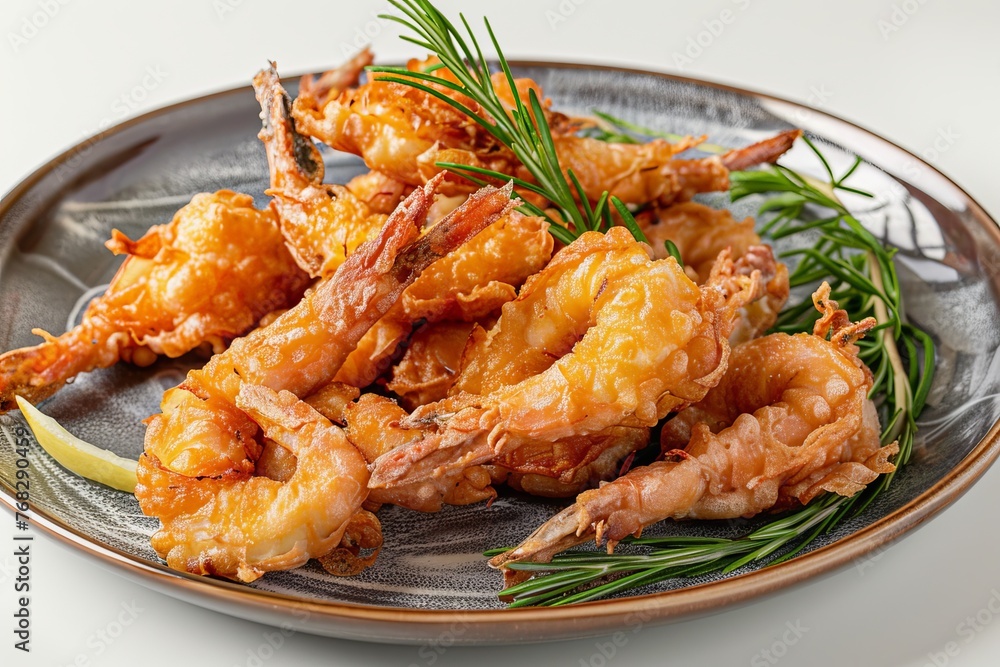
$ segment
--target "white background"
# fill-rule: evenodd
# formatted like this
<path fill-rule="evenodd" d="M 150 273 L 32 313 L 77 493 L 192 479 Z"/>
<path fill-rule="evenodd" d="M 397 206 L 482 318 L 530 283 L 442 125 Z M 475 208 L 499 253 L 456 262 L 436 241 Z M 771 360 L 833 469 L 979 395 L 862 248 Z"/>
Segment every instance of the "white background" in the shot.
<path fill-rule="evenodd" d="M 711 0 L 683 3 L 618 0 L 508 0 L 502 3 L 441 1 L 448 13 L 462 5 L 472 18 L 487 12 L 509 57 L 619 64 L 669 71 L 739 85 L 815 105 L 856 122 L 928 158 L 995 215 L 1000 212 L 995 156 L 1000 146 L 1000 4 L 990 1 L 845 0 L 809 3 L 786 0 Z M 1000 507 L 1000 473 L 992 470 L 962 499 L 922 529 L 872 558 L 813 582 L 710 618 L 643 629 L 608 657 L 608 637 L 521 647 L 431 649 L 409 646 L 383 646 L 295 635 L 262 664 L 399 665 L 522 665 L 770 664 L 760 652 L 786 637 L 787 623 L 802 629 L 796 642 L 779 649 L 781 665 L 1000 665 L 1000 621 L 989 608 L 1000 609 L 1000 536 L 995 508 Z M 277 60 L 283 71 L 319 70 L 338 62 L 373 33 L 377 56 L 389 61 L 416 54 L 373 17 L 386 6 L 377 0 L 269 3 L 264 0 L 189 0 L 169 2 L 5 0 L 0 18 L 0 191 L 4 192 L 53 155 L 98 130 L 106 122 L 200 94 L 246 83 L 267 58 Z M 12 650 L 13 592 L 10 515 L 0 514 L 0 664 L 251 665 L 270 628 L 205 611 L 131 584 L 39 534 L 34 544 L 31 655 Z M 125 613 L 123 605 L 133 608 L 135 620 L 109 643 L 99 638 Z M 141 87 L 149 70 L 159 72 L 160 82 Z M 719 31 L 718 17 L 729 9 L 732 20 Z M 703 31 L 701 53 L 689 46 Z"/>

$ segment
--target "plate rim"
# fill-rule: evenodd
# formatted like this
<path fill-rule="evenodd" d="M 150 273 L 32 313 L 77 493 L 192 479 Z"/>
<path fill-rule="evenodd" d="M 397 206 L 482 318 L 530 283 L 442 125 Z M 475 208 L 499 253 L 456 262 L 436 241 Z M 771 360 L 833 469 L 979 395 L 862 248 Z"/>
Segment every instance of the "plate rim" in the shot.
<path fill-rule="evenodd" d="M 861 557 L 908 534 L 956 501 L 981 477 L 1000 455 L 1000 418 L 957 465 L 925 491 L 883 517 L 841 539 L 787 561 L 725 579 L 642 595 L 550 608 L 447 610 L 363 605 L 332 600 L 309 600 L 226 581 L 179 572 L 98 542 L 31 504 L 32 523 L 76 553 L 91 558 L 111 571 L 164 594 L 220 612 L 258 622 L 292 627 L 312 634 L 393 643 L 421 643 L 451 631 L 455 644 L 502 643 L 515 637 L 520 641 L 547 641 L 595 635 L 635 623 L 647 624 L 681 620 L 729 609 L 834 571 Z M 510 60 L 511 67 L 598 71 L 655 77 L 695 86 L 706 87 L 800 109 L 861 132 L 870 140 L 906 155 L 957 191 L 970 214 L 1000 248 L 1000 226 L 970 194 L 943 172 L 902 146 L 861 125 L 831 113 L 772 94 L 720 82 L 649 69 L 593 63 L 534 60 Z M 241 85 L 189 98 L 157 108 L 107 128 L 76 143 L 44 162 L 0 198 L 0 220 L 46 175 L 86 148 L 122 131 L 190 106 L 246 92 L 250 86 Z M 14 489 L 0 481 L 0 505 L 15 511 Z M 288 618 L 297 616 L 299 623 L 290 623 Z M 282 78 L 295 79 L 302 75 L 294 74 Z"/>

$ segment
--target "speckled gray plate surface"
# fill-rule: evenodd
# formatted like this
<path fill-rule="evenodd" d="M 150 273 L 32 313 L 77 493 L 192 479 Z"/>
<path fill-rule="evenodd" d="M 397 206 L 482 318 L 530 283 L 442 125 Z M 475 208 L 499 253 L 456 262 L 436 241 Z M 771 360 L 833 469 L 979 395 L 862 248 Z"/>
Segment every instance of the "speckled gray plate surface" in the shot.
<path fill-rule="evenodd" d="M 354 578 L 334 578 L 315 565 L 268 575 L 248 587 L 167 570 L 147 543 L 158 522 L 142 516 L 134 497 L 80 479 L 62 469 L 32 442 L 30 457 L 32 510 L 37 525 L 132 578 L 175 597 L 249 619 L 334 636 L 397 642 L 427 641 L 448 632 L 454 641 L 481 643 L 553 639 L 611 631 L 630 622 L 676 619 L 742 602 L 839 566 L 918 525 L 958 497 L 996 458 L 1000 375 L 996 362 L 1000 335 L 997 290 L 1000 237 L 995 224 L 963 191 L 918 158 L 857 127 L 823 113 L 761 95 L 656 74 L 603 68 L 524 64 L 517 72 L 535 78 L 561 111 L 584 114 L 596 108 L 666 132 L 707 134 L 714 143 L 738 147 L 792 126 L 809 130 L 836 166 L 847 167 L 854 152 L 866 160 L 852 184 L 878 194 L 874 200 L 847 200 L 867 226 L 899 249 L 899 271 L 910 319 L 931 333 L 937 344 L 937 372 L 912 463 L 866 512 L 818 540 L 806 554 L 774 567 L 749 566 L 728 575 L 669 581 L 615 599 L 561 609 L 507 610 L 495 595 L 501 580 L 480 555 L 487 548 L 516 543 L 562 504 L 504 496 L 492 504 L 450 509 L 429 516 L 388 507 L 381 513 L 386 543 L 375 567 Z M 182 103 L 130 121 L 72 149 L 24 180 L 0 206 L 0 350 L 37 343 L 32 326 L 59 334 L 76 321 L 86 303 L 108 283 L 120 261 L 102 247 L 114 227 L 135 238 L 151 225 L 165 222 L 196 193 L 226 188 L 252 194 L 263 207 L 268 167 L 257 137 L 259 110 L 249 87 Z M 157 411 L 162 390 L 177 383 L 194 360 L 181 359 L 140 370 L 124 365 L 83 375 L 42 406 L 78 436 L 133 458 L 142 451 L 143 418 Z M 13 506 L 16 438 L 31 437 L 17 413 L 0 417 L 0 501 Z M 736 536 L 752 522 L 664 524 L 653 532 Z M 329 181 L 343 182 L 363 168 L 358 159 L 325 151 Z M 805 146 L 797 146 L 783 163 L 820 175 Z M 710 204 L 727 205 L 725 195 L 708 197 Z M 756 202 L 746 202 L 738 213 L 753 213 Z"/>

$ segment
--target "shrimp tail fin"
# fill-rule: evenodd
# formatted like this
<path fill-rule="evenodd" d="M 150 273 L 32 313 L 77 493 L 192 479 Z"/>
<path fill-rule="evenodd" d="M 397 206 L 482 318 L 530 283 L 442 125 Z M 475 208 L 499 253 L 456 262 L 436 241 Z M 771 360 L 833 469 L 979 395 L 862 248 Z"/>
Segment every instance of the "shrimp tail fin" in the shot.
<path fill-rule="evenodd" d="M 328 102 L 339 95 L 348 88 L 358 84 L 360 76 L 364 69 L 373 62 L 374 56 L 369 46 L 365 47 L 355 56 L 334 69 L 323 73 L 317 77 L 309 74 L 303 76 L 300 81 L 299 92 L 299 99 L 307 100 L 310 106 L 320 109 Z"/>
<path fill-rule="evenodd" d="M 0 412 L 6 412 L 18 407 L 15 398 L 19 394 L 34 404 L 52 395 L 70 377 L 64 373 L 56 371 L 56 365 L 60 357 L 58 343 L 49 340 L 34 346 L 12 350 L 0 356 Z"/>
<path fill-rule="evenodd" d="M 679 451 L 680 461 L 658 461 L 650 465 L 634 468 L 616 480 L 580 494 L 573 505 L 563 510 L 537 529 L 517 547 L 494 557 L 488 563 L 495 568 L 503 568 L 509 564 L 522 561 L 549 562 L 555 554 L 591 540 L 598 545 L 606 544 L 608 552 L 612 552 L 617 543 L 628 535 L 639 535 L 644 527 L 670 517 L 684 517 L 707 491 L 703 465 Z"/>
<path fill-rule="evenodd" d="M 398 281 L 409 283 L 430 264 L 463 244 L 491 224 L 506 215 L 516 205 L 511 198 L 514 185 L 510 182 L 501 188 L 485 186 L 471 195 L 464 203 L 438 222 L 424 235 L 401 254 L 392 269 Z M 446 176 L 443 172 L 428 182 L 425 188 L 436 188 Z"/>
<path fill-rule="evenodd" d="M 0 415 L 17 407 L 15 397 L 19 395 L 34 404 L 52 396 L 65 384 L 80 373 L 112 365 L 120 359 L 123 346 L 120 335 L 102 333 L 89 327 L 85 330 L 82 325 L 58 337 L 53 336 L 37 328 L 32 331 L 46 340 L 36 345 L 12 350 L 0 355 Z"/>
<path fill-rule="evenodd" d="M 838 302 L 830 298 L 831 289 L 828 283 L 824 281 L 812 296 L 814 306 L 822 314 L 814 325 L 813 334 L 824 338 L 828 337 L 835 345 L 846 350 L 852 350 L 856 342 L 870 331 L 877 325 L 877 321 L 871 317 L 866 318 L 858 322 L 852 322 L 847 312 L 839 307 Z"/>
<path fill-rule="evenodd" d="M 724 166 L 730 171 L 737 171 L 765 163 L 773 163 L 792 147 L 794 141 L 802 135 L 802 130 L 796 129 L 782 132 L 774 136 L 746 147 L 732 150 L 724 154 L 721 159 Z"/>
<path fill-rule="evenodd" d="M 395 448 L 378 457 L 371 465 L 372 474 L 369 484 L 370 488 L 395 488 L 436 479 L 467 468 L 489 462 L 494 457 L 494 450 L 487 438 L 488 430 L 473 427 L 470 431 L 452 424 L 438 432 L 429 432 L 410 444 Z"/>
<path fill-rule="evenodd" d="M 264 143 L 271 175 L 271 187 L 279 191 L 289 185 L 294 185 L 298 189 L 322 183 L 324 175 L 324 163 L 314 143 L 308 138 L 298 133 L 291 115 L 291 99 L 282 86 L 274 62 L 268 68 L 260 70 L 253 80 L 254 91 L 262 109 L 261 117 L 263 125 L 258 137 Z"/>

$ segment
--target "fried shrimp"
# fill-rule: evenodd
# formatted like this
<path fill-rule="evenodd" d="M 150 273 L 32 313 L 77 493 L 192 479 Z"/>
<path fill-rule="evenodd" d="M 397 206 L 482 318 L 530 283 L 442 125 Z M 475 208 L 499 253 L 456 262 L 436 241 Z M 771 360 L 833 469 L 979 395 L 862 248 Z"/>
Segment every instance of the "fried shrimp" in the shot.
<path fill-rule="evenodd" d="M 447 255 L 431 265 L 403 294 L 401 300 L 364 337 L 338 373 L 337 381 L 360 387 L 367 387 L 386 369 L 397 346 L 409 336 L 416 322 L 472 321 L 490 314 L 515 297 L 517 288 L 529 277 L 541 269 L 550 258 L 554 240 L 548 232 L 548 224 L 541 218 L 528 216 L 512 211 L 455 252 Z"/>
<path fill-rule="evenodd" d="M 339 544 L 348 524 L 366 498 L 368 472 L 363 458 L 341 431 L 289 391 L 275 392 L 263 386 L 243 383 L 235 399 L 235 407 L 263 429 L 263 435 L 289 451 L 295 458 L 295 472 L 284 482 L 246 472 L 204 478 L 185 475 L 151 464 L 146 454 L 139 468 L 140 500 L 143 511 L 160 518 L 164 526 L 150 542 L 172 568 L 197 574 L 213 574 L 250 582 L 269 571 L 296 568 L 313 557 L 326 555 Z M 236 432 L 237 436 L 251 442 L 255 431 Z"/>
<path fill-rule="evenodd" d="M 330 492 L 305 495 L 294 503 L 296 484 L 310 481 L 310 467 L 298 478 L 299 463 L 288 480 L 289 509 L 295 511 L 284 526 L 274 516 L 266 521 L 275 528 L 255 542 L 256 534 L 243 530 L 244 523 L 266 519 L 255 505 L 236 528 L 216 504 L 229 506 L 229 492 L 231 478 L 255 478 L 256 463 L 264 447 L 258 426 L 264 428 L 264 436 L 298 456 L 302 442 L 292 443 L 284 430 L 271 437 L 277 425 L 311 438 L 312 445 L 318 438 L 334 448 L 328 456 L 318 455 L 317 466 L 328 468 L 337 461 L 322 484 L 365 488 L 368 474 L 362 456 L 352 448 L 353 454 L 340 445 L 340 432 L 300 398 L 329 383 L 358 340 L 399 298 L 405 288 L 428 266 L 510 210 L 509 190 L 484 189 L 421 237 L 417 238 L 439 180 L 411 194 L 389 219 L 377 237 L 357 248 L 336 272 L 268 326 L 257 329 L 212 358 L 204 369 L 191 371 L 183 384 L 165 393 L 161 413 L 149 419 L 136 496 L 145 512 L 162 520 L 163 528 L 152 541 L 171 566 L 196 573 L 209 573 L 249 581 L 269 569 L 289 567 L 328 553 L 367 494 L 358 491 L 328 509 L 324 505 Z M 266 488 L 266 497 L 273 498 L 281 490 L 267 482 L 252 482 Z M 184 488 L 183 504 L 168 502 L 175 488 Z M 322 531 L 308 528 L 313 515 L 323 516 Z M 286 551 L 286 534 L 296 535 L 293 552 Z M 283 407 L 286 420 L 297 419 L 292 427 L 268 403 Z M 188 478 L 182 486 L 176 477 Z"/>
<path fill-rule="evenodd" d="M 300 130 L 336 149 L 361 156 L 370 168 L 401 182 L 416 186 L 442 171 L 434 165 L 438 148 L 445 147 L 471 151 L 478 155 L 491 156 L 490 165 L 501 166 L 515 164 L 514 154 L 472 119 L 436 97 L 406 85 L 376 78 L 357 88 L 343 91 L 340 95 L 316 95 L 309 86 L 299 94 L 293 106 L 293 113 Z M 514 97 L 504 75 L 493 76 L 493 85 L 499 97 L 511 108 L 514 104 Z M 444 192 L 452 194 L 474 190 L 468 180 L 450 174 Z M 407 65 L 410 70 L 423 72 L 430 66 L 440 64 L 435 57 L 424 61 L 410 60 Z M 515 81 L 518 95 L 526 102 L 529 88 L 539 89 L 531 80 L 519 79 Z M 440 93 L 453 96 L 471 108 L 479 109 L 473 101 L 447 88 L 431 83 Z M 456 80 L 447 67 L 432 71 L 434 77 L 450 81 Z M 558 129 L 560 117 L 549 116 L 550 124 Z"/>
<path fill-rule="evenodd" d="M 697 202 L 682 202 L 663 208 L 652 209 L 637 215 L 636 220 L 652 247 L 654 256 L 658 259 L 667 258 L 666 240 L 675 243 L 682 257 L 685 267 L 693 272 L 692 279 L 701 284 L 707 281 L 720 252 L 729 247 L 734 259 L 743 256 L 751 246 L 761 244 L 761 237 L 754 231 L 755 221 L 749 217 L 741 221 L 735 220 L 731 212 L 724 209 L 716 209 Z"/>
<path fill-rule="evenodd" d="M 762 244 L 754 229 L 754 220 L 750 217 L 737 222 L 729 211 L 712 208 L 696 202 L 683 202 L 661 209 L 645 212 L 636 218 L 652 247 L 656 258 L 668 257 L 666 241 L 674 243 L 682 256 L 687 273 L 701 285 L 708 279 L 720 253 L 727 248 L 736 262 L 736 272 L 748 275 L 759 269 L 764 289 L 756 299 L 741 310 L 740 317 L 730 336 L 730 343 L 736 344 L 761 335 L 775 323 L 778 314 L 788 299 L 790 287 L 787 267 L 776 260 L 770 247 Z"/>
<path fill-rule="evenodd" d="M 775 161 L 789 149 L 801 132 L 793 129 L 746 147 L 732 150 L 723 155 L 696 159 L 682 159 L 674 156 L 696 146 L 706 139 L 688 137 L 674 145 L 660 139 L 646 144 L 617 144 L 573 135 L 554 138 L 559 161 L 564 171 L 571 170 L 579 180 L 589 200 L 597 200 L 605 190 L 627 203 L 636 205 L 655 203 L 662 206 L 691 199 L 695 194 L 728 190 L 729 186 L 729 172 L 755 165 Z"/>
<path fill-rule="evenodd" d="M 301 131 L 335 148 L 361 156 L 369 167 L 411 185 L 419 185 L 442 170 L 436 163 L 451 162 L 502 173 L 528 181 L 534 180 L 513 153 L 469 117 L 433 95 L 410 86 L 376 78 L 339 96 L 300 94 L 292 109 Z M 588 199 L 595 202 L 605 190 L 629 204 L 657 203 L 664 205 L 689 199 L 696 193 L 727 190 L 729 171 L 776 160 L 801 133 L 792 130 L 753 145 L 718 156 L 700 159 L 677 159 L 676 155 L 699 144 L 704 138 L 687 137 L 674 145 L 661 139 L 645 144 L 611 143 L 575 135 L 578 126 L 564 115 L 551 111 L 551 103 L 546 99 L 543 106 L 561 168 L 574 171 Z M 529 89 L 541 100 L 545 98 L 537 84 L 529 79 L 516 79 L 513 92 L 502 72 L 492 76 L 493 88 L 510 113 L 518 96 L 527 106 Z M 475 102 L 443 85 L 430 83 L 440 94 L 450 96 L 478 114 L 483 112 Z M 425 74 L 429 65 L 440 65 L 435 58 L 424 61 L 410 60 L 408 70 Z M 429 72 L 433 77 L 450 82 L 458 81 L 447 68 L 440 67 Z M 471 184 L 458 177 L 453 177 L 449 184 L 454 191 L 469 191 Z"/>
<path fill-rule="evenodd" d="M 278 216 L 282 233 L 288 248 L 301 268 L 314 277 L 327 277 L 363 242 L 375 236 L 385 223 L 387 215 L 373 210 L 347 187 L 323 183 L 324 164 L 313 142 L 297 132 L 290 114 L 291 101 L 281 84 L 273 63 L 270 68 L 259 71 L 253 81 L 255 93 L 262 108 L 263 127 L 258 135 L 266 149 L 270 172 L 270 189 L 266 192 L 273 197 L 272 205 Z M 359 180 L 356 185 L 365 196 L 376 197 L 372 189 L 377 184 Z M 337 80 L 342 82 L 358 75 L 349 62 L 348 71 Z"/>
<path fill-rule="evenodd" d="M 135 242 L 116 230 L 107 245 L 116 254 L 128 255 L 104 294 L 88 305 L 80 325 L 57 337 L 37 330 L 46 340 L 39 345 L 10 351 L 0 357 L 0 411 L 15 408 L 14 395 L 20 395 L 35 403 L 49 397 L 76 374 L 110 366 L 123 358 L 141 366 L 150 365 L 158 355 L 176 357 L 206 344 L 219 353 L 231 340 L 247 331 L 269 312 L 289 307 L 301 297 L 309 278 L 295 264 L 283 244 L 275 216 L 268 210 L 256 210 L 250 196 L 224 190 L 211 194 L 197 194 L 188 205 L 179 210 L 169 224 L 155 226 Z"/>
<path fill-rule="evenodd" d="M 896 444 L 880 447 L 880 429 L 875 404 L 868 398 L 873 376 L 858 358 L 857 340 L 876 325 L 872 318 L 853 324 L 829 297 L 829 287 L 824 284 L 813 297 L 821 316 L 811 334 L 774 334 L 734 347 L 725 376 L 701 401 L 683 411 L 665 426 L 662 435 L 663 459 L 648 466 L 635 468 L 616 481 L 579 495 L 575 504 L 556 515 L 513 550 L 492 559 L 494 568 L 522 560 L 547 560 L 559 552 L 588 540 L 607 541 L 609 551 L 624 537 L 666 518 L 722 519 L 751 516 L 775 508 L 807 503 L 824 490 L 849 497 L 894 467 L 887 459 L 898 451 Z"/>
<path fill-rule="evenodd" d="M 412 410 L 421 405 L 444 399 L 450 391 L 461 368 L 462 357 L 473 329 L 478 325 L 474 322 L 445 321 L 420 327 L 410 338 L 405 352 L 400 360 L 392 369 L 391 378 L 385 387 L 399 397 L 400 403 L 406 410 Z"/>
<path fill-rule="evenodd" d="M 606 234 L 586 233 L 557 254 L 547 267 L 527 282 L 517 300 L 506 305 L 485 346 L 492 349 L 452 397 L 417 409 L 402 426 L 429 431 L 415 446 L 395 449 L 376 460 L 370 487 L 381 488 L 427 480 L 458 467 L 494 462 L 511 469 L 535 473 L 533 444 L 571 441 L 582 437 L 585 442 L 613 427 L 650 427 L 667 414 L 700 400 L 722 375 L 729 352 L 727 337 L 737 310 L 756 294 L 759 277 L 733 276 L 731 262 L 723 262 L 703 289 L 693 284 L 674 259 L 650 261 L 647 245 L 636 242 L 625 228 L 614 228 Z M 549 457 L 544 470 L 551 476 L 560 476 L 595 458 L 592 448 L 566 447 L 569 456 Z M 527 343 L 527 348 L 506 343 L 517 339 Z"/>
<path fill-rule="evenodd" d="M 492 499 L 497 495 L 491 485 L 491 475 L 483 466 L 470 466 L 453 470 L 436 478 L 433 483 L 419 483 L 411 485 L 402 485 L 389 489 L 371 489 L 368 503 L 397 505 L 424 512 L 437 512 L 443 504 L 456 505 L 465 505 Z M 369 462 L 373 462 L 386 453 L 396 448 L 411 446 L 424 435 L 421 431 L 401 428 L 398 424 L 408 416 L 405 410 L 389 399 L 372 394 L 363 394 L 356 402 L 348 405 L 344 414 L 347 436 Z"/>

